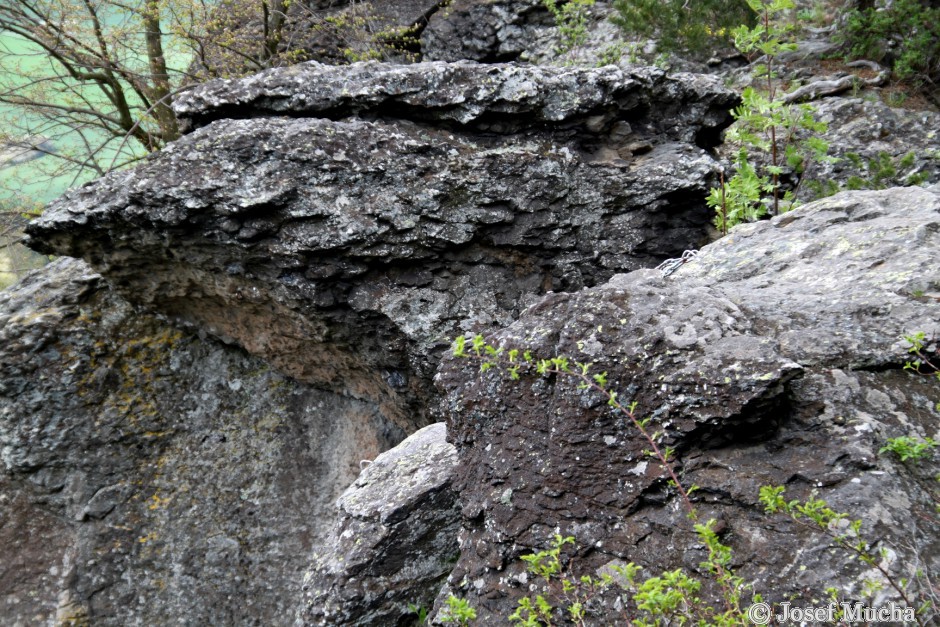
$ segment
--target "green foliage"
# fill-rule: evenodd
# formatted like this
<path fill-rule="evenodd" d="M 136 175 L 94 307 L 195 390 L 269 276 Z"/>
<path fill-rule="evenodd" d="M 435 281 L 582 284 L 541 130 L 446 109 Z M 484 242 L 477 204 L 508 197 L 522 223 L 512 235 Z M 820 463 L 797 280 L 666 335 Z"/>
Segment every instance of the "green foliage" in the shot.
<path fill-rule="evenodd" d="M 672 450 L 658 446 L 662 431 L 650 432 L 651 419 L 636 416 L 637 402 L 624 405 L 610 388 L 607 372 L 595 372 L 593 365 L 561 356 L 540 359 L 527 350 L 491 346 L 482 335 L 457 337 L 453 345 L 453 356 L 480 362 L 480 372 L 501 372 L 518 381 L 523 375 L 550 376 L 575 380 L 579 390 L 592 390 L 605 396 L 608 405 L 628 418 L 651 447 L 651 452 L 683 499 L 695 532 L 709 554 L 699 567 L 721 591 L 722 608 L 711 607 L 700 595 L 704 582 L 681 568 L 640 580 L 640 565 L 610 566 L 611 574 L 573 576 L 567 569 L 562 556 L 565 545 L 574 545 L 574 537 L 555 534 L 548 549 L 521 556 L 529 572 L 538 577 L 539 583 L 530 596 L 523 597 L 508 621 L 526 627 L 547 627 L 567 621 L 583 627 L 591 615 L 595 597 L 614 591 L 625 605 L 624 611 L 633 626 L 689 625 L 744 626 L 753 624 L 742 604 L 747 597 L 752 604 L 763 600 L 732 568 L 732 549 L 721 542 L 713 520 L 700 524 L 689 496 L 697 487 L 683 488 L 670 462 Z M 867 566 L 876 570 L 909 607 L 919 607 L 916 623 L 924 626 L 935 613 L 928 598 L 929 583 L 918 570 L 908 579 L 895 579 L 882 563 L 883 550 L 875 550 L 861 535 L 863 523 L 835 510 L 813 494 L 806 501 L 786 500 L 784 487 L 763 486 L 758 497 L 767 512 L 783 514 L 828 536 L 831 540 Z M 465 621 L 476 617 L 467 604 L 452 596 L 448 601 L 448 616 L 463 616 Z M 923 358 L 927 342 L 924 333 L 907 336 L 911 352 Z M 933 448 L 936 442 L 898 438 L 888 443 L 901 442 L 909 454 L 920 447 Z M 871 593 L 884 584 L 880 581 L 865 580 L 862 588 Z M 826 596 L 835 602 L 839 591 L 828 587 Z M 926 361 L 909 362 L 917 372 Z M 913 587 L 914 580 L 921 580 L 922 587 Z"/>
<path fill-rule="evenodd" d="M 565 571 L 559 558 L 559 551 L 563 545 L 573 543 L 573 538 L 556 535 L 550 549 L 521 557 L 529 564 L 528 571 L 540 577 L 544 583 L 542 593 L 520 599 L 517 610 L 508 617 L 510 621 L 523 627 L 551 626 L 557 617 L 565 616 L 576 625 L 585 625 L 592 614 L 592 599 L 614 588 L 634 617 L 630 624 L 637 626 L 672 625 L 747 625 L 740 603 L 741 596 L 748 588 L 741 579 L 730 572 L 731 550 L 720 542 L 713 529 L 714 521 L 695 526 L 696 533 L 709 550 L 709 558 L 700 566 L 717 580 L 723 591 L 725 609 L 720 611 L 703 602 L 699 595 L 703 582 L 680 568 L 641 580 L 637 577 L 642 568 L 633 563 L 612 567 L 611 572 L 595 577 L 587 575 L 577 577 Z"/>
<path fill-rule="evenodd" d="M 714 223 L 719 232 L 726 233 L 731 227 L 744 222 L 755 221 L 766 215 L 767 209 L 762 200 L 765 194 L 774 190 L 768 175 L 758 175 L 755 168 L 748 159 L 746 150 L 742 148 L 735 163 L 735 174 L 717 188 L 711 189 L 705 202 L 717 212 Z"/>
<path fill-rule="evenodd" d="M 440 622 L 449 624 L 454 623 L 462 627 L 469 625 L 469 622 L 476 619 L 476 612 L 465 599 L 462 599 L 452 594 L 446 599 L 447 607 L 437 616 Z"/>
<path fill-rule="evenodd" d="M 938 442 L 931 438 L 921 439 L 909 436 L 902 436 L 894 438 L 888 439 L 886 445 L 879 450 L 879 454 L 889 452 L 895 454 L 903 463 L 909 460 L 917 462 L 929 458 L 932 454 L 933 449 L 937 447 Z"/>
<path fill-rule="evenodd" d="M 738 142 L 742 147 L 734 164 L 734 174 L 710 192 L 706 203 L 716 211 L 715 226 L 724 234 L 732 227 L 740 223 L 759 219 L 769 213 L 776 215 L 795 206 L 795 190 L 783 191 L 780 178 L 786 174 L 801 180 L 810 162 L 827 159 L 828 143 L 818 136 L 827 129 L 826 124 L 815 119 L 815 110 L 808 104 L 787 104 L 778 94 L 779 90 L 774 64 L 776 56 L 795 47 L 788 39 L 793 25 L 780 19 L 781 14 L 794 8 L 793 0 L 747 0 L 750 6 L 761 17 L 754 27 L 743 25 L 733 30 L 735 45 L 745 55 L 761 55 L 765 61 L 754 68 L 755 79 L 763 83 L 764 91 L 750 87 L 744 90 L 741 105 L 731 112 L 737 123 L 728 131 L 728 139 Z M 749 161 L 752 150 L 769 154 L 768 163 L 759 166 Z"/>
<path fill-rule="evenodd" d="M 428 610 L 423 606 L 413 603 L 409 603 L 407 607 L 409 612 L 416 615 L 416 618 L 414 623 L 414 627 L 426 626 L 428 614 Z"/>
<path fill-rule="evenodd" d="M 850 58 L 865 58 L 889 64 L 898 78 L 916 83 L 931 82 L 940 72 L 940 9 L 920 0 L 896 0 L 883 7 L 849 11 L 842 37 Z"/>
<path fill-rule="evenodd" d="M 384 21 L 376 15 L 371 2 L 350 4 L 344 11 L 322 18 L 311 16 L 317 30 L 324 33 L 326 39 L 334 39 L 341 43 L 340 51 L 347 62 L 351 63 L 374 60 L 385 61 L 400 58 L 410 62 L 418 61 L 419 57 L 420 43 L 417 26 L 400 27 L 396 28 L 383 26 Z"/>
<path fill-rule="evenodd" d="M 561 568 L 560 558 L 561 548 L 566 544 L 574 543 L 574 538 L 570 536 L 566 537 L 556 534 L 551 549 L 524 556 L 520 559 L 528 563 L 528 570 L 533 573 L 546 580 L 550 580 L 552 576 L 560 572 Z"/>
<path fill-rule="evenodd" d="M 910 360 L 905 362 L 904 369 L 911 371 L 916 374 L 932 377 L 940 382 L 940 366 L 927 355 L 927 347 L 928 341 L 923 331 L 904 336 L 901 338 L 909 344 L 908 353 L 914 355 L 916 359 Z M 940 413 L 940 402 L 935 403 L 935 410 Z"/>
<path fill-rule="evenodd" d="M 561 42 L 558 48 L 558 53 L 564 53 L 585 43 L 587 36 L 587 22 L 590 7 L 594 5 L 595 0 L 543 0 L 544 4 L 552 15 L 561 36 Z"/>
<path fill-rule="evenodd" d="M 754 25 L 756 15 L 745 0 L 699 0 L 692 2 L 685 0 L 616 0 L 613 5 L 616 12 L 610 19 L 627 35 L 633 37 L 656 38 L 657 49 L 662 52 L 708 53 L 718 48 L 729 47 L 732 42 L 732 30 L 741 24 Z"/>
<path fill-rule="evenodd" d="M 920 615 L 929 612 L 932 605 L 928 597 L 931 582 L 923 581 L 925 587 L 912 590 L 912 583 L 923 576 L 923 572 L 915 571 L 910 578 L 895 578 L 882 563 L 886 550 L 875 550 L 862 535 L 863 520 L 851 520 L 847 514 L 833 510 L 827 502 L 812 495 L 805 501 L 784 499 L 785 488 L 781 486 L 763 486 L 760 490 L 759 500 L 764 506 L 767 513 L 780 513 L 788 516 L 797 523 L 818 530 L 865 565 L 879 572 L 885 582 L 893 588 L 908 607 L 917 608 Z M 864 587 L 869 595 L 884 587 L 882 582 L 869 580 Z M 928 624 L 923 618 L 918 618 L 916 622 L 920 625 Z"/>
<path fill-rule="evenodd" d="M 890 187 L 916 186 L 921 185 L 929 179 L 929 172 L 912 170 L 915 163 L 915 155 L 912 151 L 896 158 L 882 150 L 876 156 L 866 159 L 853 152 L 846 153 L 843 158 L 848 161 L 860 173 L 849 176 L 843 186 L 834 180 L 821 181 L 815 180 L 807 181 L 807 186 L 817 198 L 830 196 L 842 190 L 886 189 Z"/>

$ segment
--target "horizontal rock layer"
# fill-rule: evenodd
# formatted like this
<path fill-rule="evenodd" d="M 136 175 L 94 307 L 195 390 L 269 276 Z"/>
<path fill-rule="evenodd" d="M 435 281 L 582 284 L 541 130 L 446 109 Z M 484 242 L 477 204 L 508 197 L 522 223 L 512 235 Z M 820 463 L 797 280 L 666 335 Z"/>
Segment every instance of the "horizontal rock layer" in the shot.
<path fill-rule="evenodd" d="M 311 62 L 269 70 L 247 78 L 210 81 L 178 97 L 173 106 L 184 130 L 194 130 L 216 119 L 280 115 L 342 119 L 354 115 L 450 125 L 508 135 L 525 129 L 549 126 L 578 127 L 589 136 L 604 137 L 613 132 L 623 139 L 623 119 L 632 121 L 630 133 L 650 140 L 654 136 L 693 143 L 706 148 L 718 144 L 718 133 L 729 123 L 728 110 L 736 104 L 736 96 L 722 89 L 716 77 L 688 74 L 669 75 L 658 69 L 639 67 L 626 70 L 612 66 L 591 69 L 500 64 L 486 65 L 463 61 L 394 65 L 371 62 L 338 67 Z"/>

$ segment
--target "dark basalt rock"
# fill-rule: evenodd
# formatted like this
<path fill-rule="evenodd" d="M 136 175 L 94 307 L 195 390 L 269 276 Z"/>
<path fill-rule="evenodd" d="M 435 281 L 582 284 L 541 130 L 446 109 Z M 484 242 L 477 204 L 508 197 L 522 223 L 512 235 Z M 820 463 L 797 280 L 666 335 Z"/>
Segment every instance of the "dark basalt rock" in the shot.
<path fill-rule="evenodd" d="M 0 614 L 4 625 L 65 624 L 124 625 L 286 625 L 292 623 L 311 550 L 323 541 L 337 515 L 332 502 L 358 474 L 360 463 L 399 442 L 405 435 L 367 403 L 310 388 L 273 371 L 266 363 L 237 349 L 182 333 L 118 298 L 84 262 L 62 258 L 0 294 L 0 547 Z"/>
<path fill-rule="evenodd" d="M 864 520 L 863 534 L 886 551 L 883 564 L 897 579 L 911 577 L 913 568 L 936 573 L 940 551 L 934 507 L 937 460 L 907 466 L 878 452 L 888 438 L 903 435 L 938 438 L 936 381 L 902 370 L 909 356 L 901 336 L 919 331 L 940 338 L 940 270 L 934 257 L 940 246 L 940 192 L 911 188 L 875 192 L 844 193 L 765 222 L 739 227 L 668 278 L 648 269 L 621 275 L 596 288 L 544 297 L 509 327 L 487 338 L 497 346 L 527 348 L 539 356 L 567 355 L 608 373 L 609 385 L 665 435 L 664 444 L 676 448 L 676 466 L 686 486 L 698 485 L 696 504 L 701 520 L 718 519 L 723 541 L 734 548 L 734 569 L 768 599 L 812 599 L 833 585 L 845 599 L 864 600 L 864 579 L 881 577 L 843 551 L 831 550 L 828 537 L 762 513 L 757 497 L 761 485 L 785 485 L 791 498 L 807 498 L 816 492 L 838 510 Z M 574 578 L 629 560 L 644 566 L 645 577 L 680 567 L 696 572 L 706 556 L 678 500 L 633 425 L 598 396 L 561 377 L 526 376 L 514 383 L 505 372 L 481 372 L 476 361 L 451 358 L 444 361 L 436 383 L 446 399 L 449 433 L 460 457 L 456 483 L 464 521 L 460 560 L 450 577 L 450 590 L 467 598 L 482 624 L 499 624 L 516 609 L 518 598 L 543 591 L 519 556 L 546 548 L 555 533 L 575 536 L 578 548 L 566 552 Z M 590 606 L 598 625 L 623 621 L 617 596 L 600 596 Z M 891 597 L 888 587 L 873 602 Z"/>
<path fill-rule="evenodd" d="M 445 9 L 436 13 L 421 36 L 421 49 L 424 60 L 456 61 L 465 59 L 483 62 L 501 62 L 519 60 L 542 34 L 554 29 L 554 19 L 541 0 L 452 0 Z"/>
<path fill-rule="evenodd" d="M 28 228 L 33 248 L 86 258 L 129 300 L 187 327 L 239 344 L 294 378 L 379 405 L 383 413 L 408 432 L 430 421 L 431 378 L 448 337 L 465 330 L 507 325 L 533 295 L 550 290 L 574 290 L 604 281 L 614 273 L 652 265 L 702 241 L 709 217 L 702 198 L 713 177 L 714 160 L 701 148 L 716 142 L 734 97 L 710 78 L 639 70 L 629 74 L 615 68 L 580 70 L 438 63 L 401 66 L 366 63 L 344 69 L 312 64 L 272 71 L 237 81 L 218 81 L 199 88 L 179 104 L 179 112 L 196 130 L 134 170 L 112 174 L 61 198 Z"/>
<path fill-rule="evenodd" d="M 622 140 L 657 142 L 668 140 L 694 143 L 705 149 L 717 146 L 720 132 L 730 121 L 728 110 L 737 103 L 737 96 L 724 89 L 715 77 L 683 73 L 669 74 L 654 68 L 638 67 L 627 70 L 612 66 L 597 68 L 569 68 L 504 64 L 488 65 L 464 61 L 452 63 L 431 62 L 400 66 L 371 62 L 336 67 L 313 62 L 269 70 L 244 79 L 222 79 L 208 82 L 181 96 L 173 105 L 185 132 L 220 119 L 240 119 L 275 115 L 324 118 L 339 120 L 354 116 L 371 119 L 425 123 L 461 132 L 509 135 L 532 129 L 544 129 L 563 139 L 568 131 L 577 130 L 615 149 Z"/>

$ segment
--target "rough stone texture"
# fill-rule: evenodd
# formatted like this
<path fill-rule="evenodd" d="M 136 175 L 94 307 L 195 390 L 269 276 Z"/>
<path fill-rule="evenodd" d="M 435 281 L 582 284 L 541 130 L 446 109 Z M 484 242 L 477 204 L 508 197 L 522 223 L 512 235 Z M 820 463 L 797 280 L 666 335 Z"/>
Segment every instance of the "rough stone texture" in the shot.
<path fill-rule="evenodd" d="M 486 63 L 515 61 L 546 65 L 594 67 L 625 62 L 629 56 L 629 46 L 636 45 L 641 49 L 649 47 L 649 42 L 630 42 L 630 36 L 608 20 L 614 11 L 608 0 L 599 0 L 593 5 L 585 8 L 586 29 L 584 43 L 569 49 L 562 37 L 553 17 L 542 0 L 455 0 L 433 15 L 420 37 L 422 58 L 426 61 L 439 60 L 449 61 L 470 60 Z M 676 59 L 673 67 L 694 67 L 694 71 L 702 71 L 706 66 Z"/>
<path fill-rule="evenodd" d="M 917 568 L 937 573 L 940 547 L 934 508 L 936 460 L 907 465 L 877 453 L 887 438 L 906 435 L 938 437 L 937 381 L 901 369 L 908 356 L 901 335 L 918 331 L 940 338 L 940 190 L 907 189 L 840 194 L 770 221 L 739 227 L 666 280 L 654 270 L 638 270 L 576 294 L 549 294 L 489 341 L 547 356 L 561 354 L 596 363 L 625 401 L 633 400 L 675 450 L 684 485 L 700 485 L 696 505 L 702 519 L 717 518 L 723 540 L 734 548 L 736 571 L 768 598 L 818 598 L 825 586 L 836 586 L 847 599 L 865 599 L 860 579 L 870 576 L 844 552 L 831 550 L 827 537 L 762 513 L 756 499 L 760 485 L 786 485 L 791 498 L 806 498 L 815 490 L 835 507 L 865 521 L 863 533 L 889 552 L 885 562 L 896 577 L 907 577 Z M 468 598 L 483 624 L 497 624 L 512 612 L 519 598 L 536 590 L 520 556 L 546 547 L 554 532 L 576 537 L 574 576 L 620 561 L 643 564 L 647 577 L 678 566 L 696 571 L 706 554 L 658 467 L 643 452 L 649 445 L 598 396 L 565 379 L 525 376 L 519 383 L 494 370 L 481 374 L 476 362 L 449 358 L 436 379 L 450 413 L 448 429 L 460 457 L 456 483 L 464 519 L 460 560 L 449 580 L 450 589 Z M 623 620 L 614 599 L 599 596 L 591 606 L 600 625 Z"/>
<path fill-rule="evenodd" d="M 239 119 L 274 115 L 342 119 L 352 116 L 431 123 L 447 128 L 505 135 L 552 126 L 562 140 L 565 130 L 579 129 L 587 136 L 581 141 L 615 143 L 628 139 L 688 141 L 706 149 L 716 146 L 719 132 L 730 122 L 728 110 L 738 99 L 713 77 L 683 73 L 669 74 L 654 68 L 638 67 L 627 70 L 611 66 L 587 69 L 462 62 L 433 62 L 405 65 L 368 62 L 339 67 L 310 62 L 284 68 L 274 68 L 243 79 L 221 79 L 209 82 L 181 96 L 173 105 L 183 129 L 189 131 L 220 119 Z M 623 129 L 622 121 L 630 122 L 631 129 Z"/>
<path fill-rule="evenodd" d="M 184 334 L 118 299 L 85 263 L 62 258 L 0 294 L 0 547 L 0 616 L 4 625 L 71 624 L 116 625 L 286 625 L 292 623 L 309 554 L 336 518 L 332 503 L 359 471 L 359 463 L 400 442 L 404 434 L 366 403 L 316 390 L 273 372 L 267 364 L 238 350 Z"/>
<path fill-rule="evenodd" d="M 553 18 L 541 0 L 455 0 L 446 7 L 434 15 L 421 37 L 421 51 L 424 59 L 429 61 L 438 60 L 448 61 L 471 60 L 488 63 L 520 60 L 529 55 L 534 43 L 549 35 L 555 26 Z"/>
<path fill-rule="evenodd" d="M 865 100 L 858 98 L 827 98 L 815 104 L 817 119 L 828 123 L 828 131 L 822 135 L 830 144 L 829 154 L 839 160 L 833 163 L 814 164 L 808 173 L 807 181 L 836 182 L 844 189 L 850 177 L 855 176 L 867 181 L 866 186 L 875 189 L 908 184 L 911 176 L 925 177 L 924 184 L 940 183 L 940 113 L 933 111 L 916 111 L 890 107 L 882 102 Z M 868 165 L 869 161 L 881 158 L 886 154 L 896 170 L 895 176 L 879 179 Z M 804 184 L 800 191 L 801 198 L 813 199 L 811 186 Z M 863 160 L 861 168 L 845 155 L 853 152 Z M 911 163 L 903 166 L 902 159 L 910 153 L 914 156 Z"/>
<path fill-rule="evenodd" d="M 653 69 L 628 74 L 614 68 L 579 70 L 439 63 L 408 66 L 362 64 L 346 69 L 310 64 L 233 82 L 209 83 L 180 105 L 180 112 L 201 127 L 133 171 L 116 173 L 64 196 L 29 226 L 32 247 L 86 258 L 128 299 L 186 325 L 239 344 L 294 378 L 376 404 L 407 432 L 429 423 L 430 381 L 441 351 L 459 330 L 506 325 L 532 295 L 549 290 L 572 290 L 604 281 L 616 272 L 652 265 L 701 242 L 709 216 L 702 199 L 713 174 L 714 160 L 701 148 L 716 140 L 734 97 L 706 76 L 667 76 Z M 255 119 L 222 119 L 237 107 Z"/>
<path fill-rule="evenodd" d="M 376 458 L 337 502 L 341 515 L 334 531 L 323 544 L 322 552 L 313 556 L 312 570 L 304 577 L 304 595 L 298 625 L 373 625 L 377 627 L 414 624 L 416 617 L 408 605 L 429 608 L 453 566 L 458 548 L 459 508 L 451 486 L 457 461 L 455 448 L 446 441 L 446 425 L 437 422 L 416 432 L 398 446 Z"/>

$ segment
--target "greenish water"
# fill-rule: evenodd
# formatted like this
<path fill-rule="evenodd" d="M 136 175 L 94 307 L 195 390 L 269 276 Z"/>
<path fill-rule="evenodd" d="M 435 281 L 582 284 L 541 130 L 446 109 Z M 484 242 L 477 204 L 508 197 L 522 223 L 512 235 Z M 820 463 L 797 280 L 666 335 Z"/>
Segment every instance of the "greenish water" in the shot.
<path fill-rule="evenodd" d="M 130 141 L 110 140 L 106 132 L 86 128 L 82 134 L 32 113 L 24 108 L 0 103 L 0 288 L 7 286 L 28 270 L 42 264 L 46 259 L 13 243 L 19 238 L 23 222 L 19 215 L 21 209 L 35 210 L 55 199 L 68 189 L 98 177 L 92 169 L 82 170 L 55 155 L 81 159 L 88 155 L 89 146 L 105 145 L 97 153 L 99 163 L 106 169 L 112 164 L 126 161 L 129 157 L 142 155 L 144 150 Z M 0 32 L 0 89 L 5 91 L 22 84 L 25 76 L 55 75 L 56 65 L 38 46 L 16 35 Z M 83 99 L 87 105 L 107 109 L 108 105 L 102 93 L 94 86 L 67 91 L 50 82 L 45 96 L 50 102 L 60 105 L 73 105 Z M 125 64 L 144 70 L 147 66 L 146 56 L 133 50 L 145 50 L 143 38 L 129 30 L 129 36 L 124 44 L 131 53 L 123 59 Z M 188 67 L 192 58 L 178 42 L 167 40 L 164 44 L 168 65 L 179 70 Z M 134 21 L 118 11 L 106 17 L 105 27 L 120 26 L 125 28 Z M 21 146 L 11 147 L 7 142 L 25 140 L 42 148 L 38 152 Z"/>
<path fill-rule="evenodd" d="M 95 178 L 96 174 L 90 170 L 83 172 L 53 155 L 44 155 L 40 152 L 0 150 L 0 202 L 15 200 L 31 204 L 45 204 L 62 194 L 66 189 Z M 84 136 L 61 125 L 52 125 L 47 119 L 31 114 L 20 107 L 0 104 L 0 132 L 16 140 L 30 137 L 45 150 L 78 159 L 88 154 L 88 145 L 97 147 L 110 138 L 102 131 L 85 129 Z M 6 88 L 23 83 L 17 75 L 47 75 L 61 69 L 39 47 L 15 35 L 0 32 L 0 83 Z M 71 88 L 71 92 L 56 88 L 55 83 L 50 83 L 46 96 L 55 105 L 86 105 L 108 109 L 109 105 L 97 87 Z M 142 149 L 131 141 L 112 140 L 97 154 L 99 163 L 106 169 L 113 163 L 121 163 L 129 157 L 142 155 Z M 142 72 L 146 71 L 145 45 L 141 33 L 130 30 L 125 46 L 131 52 L 122 59 L 124 65 Z M 167 38 L 164 44 L 167 60 L 171 68 L 185 69 L 192 58 L 179 43 Z M 105 18 L 105 28 L 114 27 L 128 28 L 134 22 L 124 13 L 113 13 Z M 121 155 L 115 159 L 120 144 Z M 79 103 L 77 93 L 85 103 Z"/>

